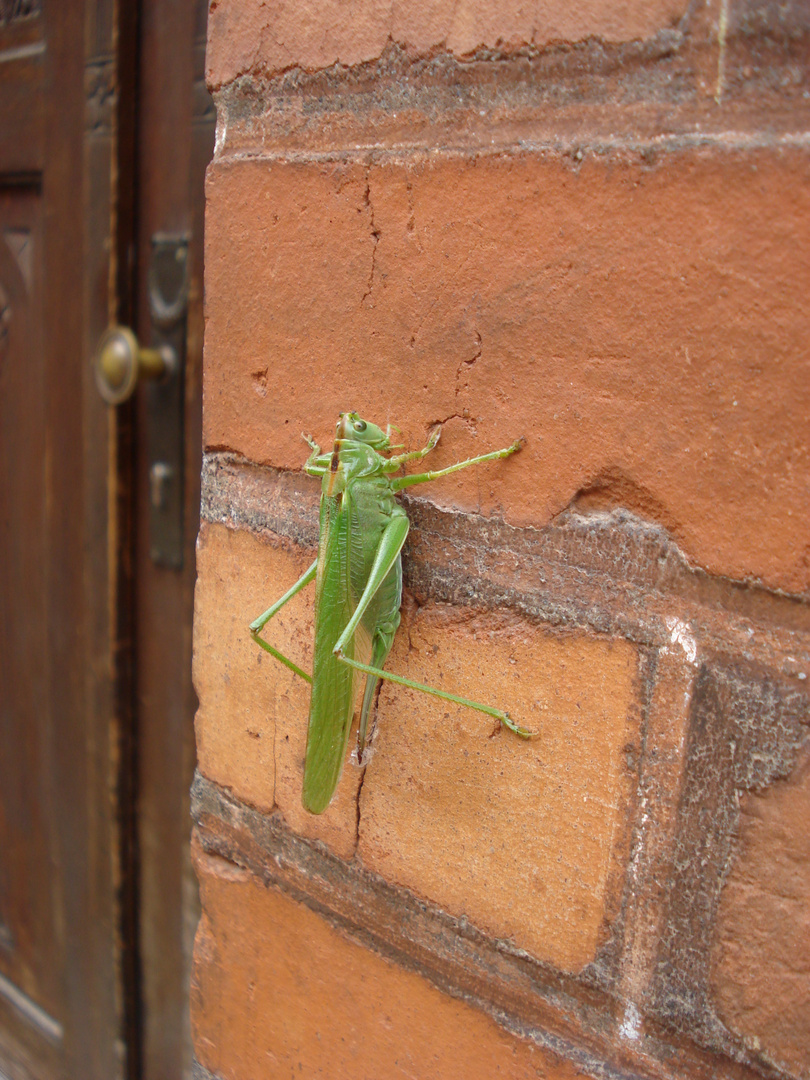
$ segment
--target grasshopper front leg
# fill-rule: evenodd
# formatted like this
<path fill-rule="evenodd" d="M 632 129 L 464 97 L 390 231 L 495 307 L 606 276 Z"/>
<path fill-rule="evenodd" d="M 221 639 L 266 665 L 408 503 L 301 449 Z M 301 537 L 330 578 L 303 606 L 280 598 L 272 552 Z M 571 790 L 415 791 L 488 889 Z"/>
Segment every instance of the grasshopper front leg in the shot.
<path fill-rule="evenodd" d="M 430 434 L 428 441 L 425 447 L 420 450 L 412 451 L 390 457 L 385 465 L 385 472 L 395 472 L 403 465 L 409 462 L 422 459 L 436 447 L 441 435 L 441 425 L 437 425 Z"/>
<path fill-rule="evenodd" d="M 302 437 L 310 448 L 311 452 L 304 466 L 304 470 L 309 475 L 322 477 L 330 465 L 331 456 L 322 453 L 321 449 L 317 443 L 308 435 L 302 433 Z"/>
<path fill-rule="evenodd" d="M 472 458 L 437 471 L 420 474 L 410 475 L 393 479 L 391 483 L 392 490 L 397 491 L 416 484 L 428 482 L 450 474 L 473 465 L 505 458 L 518 451 L 524 443 L 524 439 L 520 438 L 509 447 Z"/>

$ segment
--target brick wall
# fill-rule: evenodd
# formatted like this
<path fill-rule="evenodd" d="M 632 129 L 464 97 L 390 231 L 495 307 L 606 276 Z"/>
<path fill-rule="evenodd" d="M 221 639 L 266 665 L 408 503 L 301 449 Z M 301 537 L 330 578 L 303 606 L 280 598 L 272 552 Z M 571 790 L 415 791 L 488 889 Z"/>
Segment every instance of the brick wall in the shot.
<path fill-rule="evenodd" d="M 197 865 L 203 896 L 192 997 L 198 1075 L 240 1080 L 280 1077 L 810 1077 L 810 580 L 807 344 L 810 339 L 810 18 L 806 5 L 732 0 L 549 4 L 213 0 L 207 66 L 219 113 L 216 155 L 208 176 L 204 477 L 195 634 L 199 769 L 194 789 Z M 402 624 L 388 668 L 504 708 L 541 734 L 524 743 L 478 714 L 386 683 L 379 694 L 374 755 L 363 770 L 348 762 L 332 806 L 316 818 L 300 805 L 309 687 L 251 643 L 246 626 L 301 575 L 316 551 L 319 483 L 303 474 L 304 430 L 329 447 L 340 409 L 398 425 L 411 448 L 443 422 L 434 468 L 527 437 L 519 455 L 411 491 Z M 295 599 L 268 627 L 268 638 L 306 667 L 312 652 L 312 590 Z"/>

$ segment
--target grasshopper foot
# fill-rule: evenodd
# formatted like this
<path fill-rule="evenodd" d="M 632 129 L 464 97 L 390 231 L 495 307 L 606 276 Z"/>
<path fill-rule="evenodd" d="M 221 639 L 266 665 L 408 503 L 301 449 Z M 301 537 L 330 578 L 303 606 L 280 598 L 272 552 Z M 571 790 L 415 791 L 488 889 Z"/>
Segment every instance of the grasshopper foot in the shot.
<path fill-rule="evenodd" d="M 426 449 L 431 451 L 437 445 L 440 439 L 442 431 L 442 423 L 438 423 L 434 425 L 429 434 Z"/>
<path fill-rule="evenodd" d="M 524 728 L 511 719 L 507 713 L 503 713 L 499 721 L 515 734 L 524 739 L 530 739 L 535 737 L 540 733 Z"/>

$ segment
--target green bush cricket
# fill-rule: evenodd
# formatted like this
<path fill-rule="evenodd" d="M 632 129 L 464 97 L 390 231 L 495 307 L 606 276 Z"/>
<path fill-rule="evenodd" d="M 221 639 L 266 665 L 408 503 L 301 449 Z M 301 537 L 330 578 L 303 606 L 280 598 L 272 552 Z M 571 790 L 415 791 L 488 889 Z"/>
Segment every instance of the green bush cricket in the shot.
<path fill-rule="evenodd" d="M 322 478 L 318 557 L 300 579 L 272 606 L 249 626 L 255 642 L 312 686 L 302 796 L 305 809 L 320 814 L 328 807 L 340 778 L 355 707 L 357 678 L 367 676 L 360 714 L 358 741 L 360 762 L 367 744 L 369 714 L 380 678 L 480 711 L 493 717 L 522 738 L 532 736 L 502 711 L 382 670 L 399 625 L 402 588 L 401 551 L 409 530 L 408 517 L 394 495 L 406 487 L 433 480 L 470 466 L 507 457 L 521 448 L 522 438 L 504 449 L 484 454 L 434 472 L 393 477 L 405 463 L 423 459 L 437 444 L 441 428 L 436 426 L 423 450 L 384 456 L 403 447 L 391 445 L 391 426 L 385 431 L 352 412 L 340 413 L 332 454 L 325 454 L 308 436 L 303 436 L 312 451 L 304 466 L 307 474 Z M 316 583 L 314 661 L 311 677 L 259 635 L 271 618 L 313 579 Z"/>

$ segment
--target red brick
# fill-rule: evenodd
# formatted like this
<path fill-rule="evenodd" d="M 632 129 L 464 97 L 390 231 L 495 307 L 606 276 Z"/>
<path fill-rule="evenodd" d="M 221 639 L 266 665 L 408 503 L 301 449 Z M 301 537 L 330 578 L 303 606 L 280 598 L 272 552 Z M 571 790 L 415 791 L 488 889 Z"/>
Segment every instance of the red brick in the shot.
<path fill-rule="evenodd" d="M 385 685 L 380 697 L 378 740 L 361 792 L 359 850 L 363 864 L 484 930 L 566 970 L 577 971 L 594 959 L 618 908 L 629 850 L 629 827 L 637 775 L 627 766 L 640 752 L 636 648 L 579 634 L 544 634 L 522 620 L 504 615 L 475 615 L 426 606 L 402 627 L 387 667 L 396 673 L 500 708 L 539 735 L 529 742 L 499 728 L 489 716 L 399 687 Z"/>
<path fill-rule="evenodd" d="M 582 1075 L 574 1066 L 497 1026 L 487 1015 L 468 1004 L 443 994 L 418 974 L 403 969 L 356 943 L 315 913 L 219 859 L 197 853 L 204 914 L 197 932 L 192 988 L 192 1019 L 196 1057 L 207 1069 L 230 1080 L 261 1080 L 292 1075 L 358 1080 L 407 1078 L 475 1080 L 482 1078 L 566 1080 Z"/>
<path fill-rule="evenodd" d="M 199 768 L 202 774 L 234 793 L 241 800 L 264 811 L 280 808 L 290 826 L 303 835 L 322 840 L 339 854 L 350 858 L 356 845 L 356 798 L 361 774 L 349 766 L 335 800 L 326 813 L 317 817 L 307 813 L 300 802 L 309 705 L 309 686 L 255 644 L 248 633 L 248 625 L 294 584 L 312 560 L 312 554 L 261 541 L 248 532 L 231 530 L 222 525 L 203 525 L 198 544 L 198 580 L 195 602 L 194 679 L 200 703 L 196 723 Z M 311 670 L 313 626 L 312 589 L 283 608 L 268 626 L 264 637 L 306 670 Z"/>
<path fill-rule="evenodd" d="M 617 6 L 604 0 L 583 0 L 561 6 L 544 0 L 534 3 L 512 0 L 496 6 L 477 0 L 458 3 L 448 0 L 430 0 L 420 3 L 391 3 L 380 0 L 356 0 L 349 4 L 335 0 L 275 0 L 270 4 L 257 0 L 213 0 L 209 15 L 208 82 L 217 87 L 247 72 L 275 73 L 294 66 L 314 71 L 337 64 L 352 66 L 378 58 L 391 41 L 403 46 L 412 54 L 423 55 L 439 48 L 462 57 L 484 46 L 508 51 L 528 44 L 540 46 L 553 42 L 574 42 L 593 37 L 609 42 L 624 42 L 653 36 L 658 30 L 674 26 L 687 10 L 685 0 L 638 0 Z"/>
<path fill-rule="evenodd" d="M 587 157 L 579 166 L 549 153 L 463 159 L 445 156 L 367 166 L 347 163 L 224 162 L 210 170 L 207 238 L 206 443 L 286 468 L 300 468 L 305 452 L 298 433 L 306 429 L 328 444 L 338 410 L 351 407 L 379 422 L 399 422 L 408 445 L 420 445 L 433 421 L 446 419 L 443 441 L 433 456 L 437 466 L 528 436 L 525 451 L 507 462 L 448 478 L 424 493 L 441 505 L 500 514 L 513 523 L 543 526 L 584 490 L 606 505 L 621 504 L 669 528 L 692 561 L 714 573 L 798 592 L 810 587 L 806 524 L 810 510 L 806 432 L 810 393 L 805 364 L 810 283 L 810 187 L 804 151 L 671 153 L 652 165 L 633 159 Z"/>
<path fill-rule="evenodd" d="M 761 792 L 747 793 L 742 797 L 739 848 L 721 898 L 712 968 L 714 988 L 721 1019 L 730 1030 L 745 1037 L 746 1043 L 797 1076 L 805 1076 L 810 1054 L 810 828 L 810 753 L 807 749 L 792 775 Z"/>

